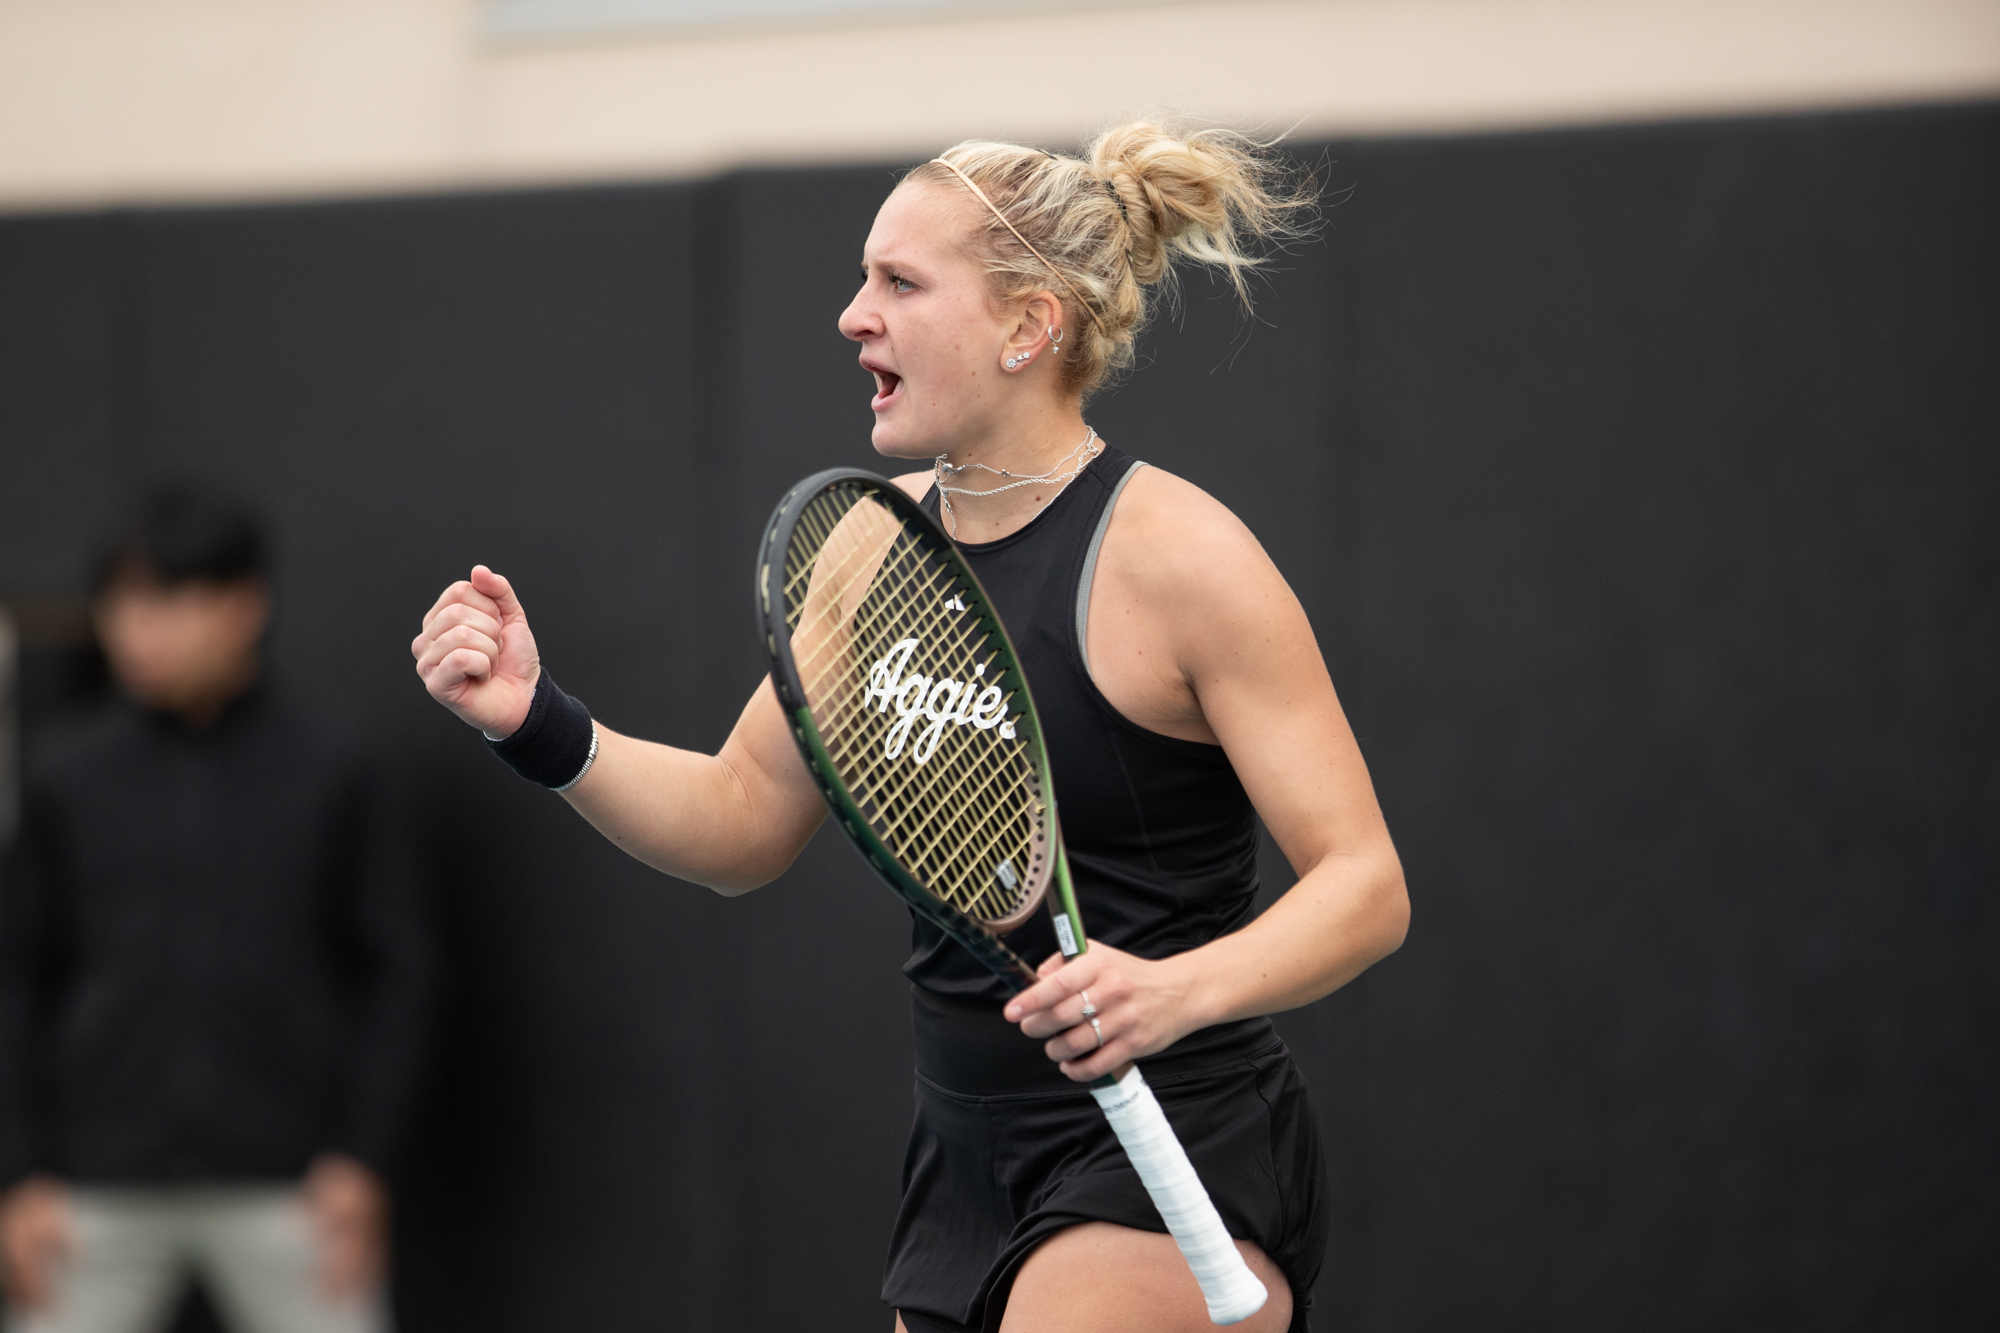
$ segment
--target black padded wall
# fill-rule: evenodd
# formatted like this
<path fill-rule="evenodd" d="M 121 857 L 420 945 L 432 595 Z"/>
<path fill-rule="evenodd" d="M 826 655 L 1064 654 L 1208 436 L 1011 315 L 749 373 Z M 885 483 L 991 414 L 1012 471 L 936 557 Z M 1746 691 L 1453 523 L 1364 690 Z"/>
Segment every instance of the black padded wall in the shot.
<path fill-rule="evenodd" d="M 1995 1311 L 1993 1161 L 1995 986 L 1980 964 L 1995 944 L 2000 573 L 2000 267 L 1995 119 L 1984 113 L 1557 136 L 1508 145 L 1444 144 L 1358 156 L 1351 247 L 1362 522 L 1360 716 L 1418 899 L 1414 944 L 1370 989 L 1371 1312 L 1383 1327 L 1973 1327 Z"/>
<path fill-rule="evenodd" d="M 2000 536 L 2000 108 L 1982 107 L 1440 141 L 1333 144 L 1309 153 L 1345 196 L 1326 234 L 1274 271 L 1252 323 L 1200 279 L 1148 340 L 1140 370 L 1090 414 L 1108 438 L 1213 490 L 1250 522 L 1306 602 L 1376 775 L 1416 904 L 1409 947 L 1349 990 L 1284 1020 L 1327 1127 L 1338 1214 L 1315 1326 L 1372 1329 L 1983 1328 L 1997 1315 L 1995 889 L 2000 887 Z M 513 780 L 420 692 L 406 646 L 439 587 L 480 559 L 516 578 L 552 672 L 615 727 L 712 747 L 758 678 L 748 562 L 770 502 L 801 473 L 868 459 L 866 381 L 833 326 L 889 169 L 744 174 L 697 184 L 384 202 L 0 220 L 0 594 L 75 594 L 89 531 L 144 472 L 191 469 L 227 478 L 267 503 L 283 528 L 278 678 L 376 739 L 419 812 L 450 964 L 449 1008 L 402 1194 L 399 1305 L 408 1330 L 886 1329 L 875 1295 L 909 1109 L 903 915 L 839 842 L 822 837 L 780 883 L 735 902 L 670 882 L 619 856 L 555 801 Z"/>

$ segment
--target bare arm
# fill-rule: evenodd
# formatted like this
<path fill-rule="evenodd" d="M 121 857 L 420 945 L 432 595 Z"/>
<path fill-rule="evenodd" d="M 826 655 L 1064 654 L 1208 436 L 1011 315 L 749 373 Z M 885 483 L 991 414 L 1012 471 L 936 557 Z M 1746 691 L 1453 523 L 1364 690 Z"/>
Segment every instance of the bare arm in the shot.
<path fill-rule="evenodd" d="M 825 808 L 792 742 L 768 681 L 752 697 L 719 754 L 711 756 L 626 737 L 598 723 L 599 756 L 584 778 L 562 795 L 590 823 L 631 855 L 653 867 L 731 895 L 769 882 L 791 864 L 824 817 Z M 479 565 L 468 580 L 451 585 L 425 617 L 423 632 L 411 644 L 418 672 L 432 696 L 469 724 L 494 738 L 509 736 L 524 722 L 540 672 L 538 653 L 521 604 L 506 579 Z"/>
<path fill-rule="evenodd" d="M 1300 880 L 1275 905 L 1244 929 L 1173 958 L 1148 962 L 1098 944 L 1067 968 L 1051 959 L 1042 981 L 1010 1003 L 1007 1015 L 1041 1038 L 1072 1078 L 1087 1079 L 1163 1048 L 1200 1027 L 1301 1006 L 1335 990 L 1402 944 L 1410 912 L 1401 869 L 1363 762 L 1301 606 L 1253 537 L 1227 510 L 1197 489 L 1168 475 L 1142 473 L 1129 489 L 1108 535 L 1092 613 L 1092 662 L 1117 674 L 1099 684 L 1133 719 L 1164 733 L 1220 743 Z M 1107 1037 L 1102 1051 L 1088 1028 L 1076 1028 L 1087 988 Z M 1108 598 L 1104 652 L 1100 653 L 1098 596 Z"/>
<path fill-rule="evenodd" d="M 631 855 L 657 869 L 731 895 L 749 891 L 777 877 L 793 862 L 824 818 L 827 810 L 796 749 L 768 679 L 748 702 L 719 754 L 710 756 L 623 736 L 599 725 L 600 756 L 581 782 L 562 795 L 598 830 Z"/>
<path fill-rule="evenodd" d="M 1208 514 L 1176 516 L 1164 505 L 1144 517 L 1194 525 L 1205 537 L 1206 557 L 1166 571 L 1187 594 L 1161 601 L 1176 662 L 1267 827 L 1300 879 L 1251 925 L 1206 947 L 1188 962 L 1197 1027 L 1297 1007 L 1329 994 L 1402 945 L 1410 912 L 1401 867 L 1357 743 L 1343 712 L 1303 608 L 1255 539 L 1239 521 L 1206 495 L 1188 486 L 1179 504 Z"/>

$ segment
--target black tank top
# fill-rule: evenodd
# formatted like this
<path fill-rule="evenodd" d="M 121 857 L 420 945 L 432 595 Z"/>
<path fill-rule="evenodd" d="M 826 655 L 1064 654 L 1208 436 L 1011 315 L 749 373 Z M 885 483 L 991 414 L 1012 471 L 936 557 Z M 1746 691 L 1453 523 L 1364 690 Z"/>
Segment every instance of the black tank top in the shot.
<path fill-rule="evenodd" d="M 1085 646 L 1090 581 L 1117 494 L 1143 464 L 1109 446 L 1026 527 L 993 543 L 959 545 L 1007 628 L 1033 692 L 1049 752 L 1064 839 L 1088 936 L 1147 959 L 1198 948 L 1250 919 L 1256 890 L 1256 813 L 1221 747 L 1164 736 L 1130 722 L 1105 699 L 1088 673 Z M 978 1095 L 1077 1087 L 1044 1056 L 1041 1042 L 1025 1038 L 999 1015 L 1010 988 L 929 922 L 913 916 L 914 951 L 904 970 L 914 984 L 918 1069 L 947 1089 Z M 1276 1040 L 1268 1020 L 1260 1018 L 1204 1029 L 1145 1061 L 1149 1070 L 1222 1062 L 1269 1046 Z M 1049 914 L 1043 911 L 1005 938 L 1016 952 L 1035 965 L 1057 949 Z M 939 515 L 935 486 L 921 500 L 927 513 Z"/>

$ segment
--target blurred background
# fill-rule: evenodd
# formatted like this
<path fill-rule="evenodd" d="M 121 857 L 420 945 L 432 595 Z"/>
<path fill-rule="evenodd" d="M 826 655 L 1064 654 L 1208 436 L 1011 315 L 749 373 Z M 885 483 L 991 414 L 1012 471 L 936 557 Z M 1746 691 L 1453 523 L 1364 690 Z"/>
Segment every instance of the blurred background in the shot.
<path fill-rule="evenodd" d="M 497 763 L 420 689 L 406 647 L 441 586 L 481 560 L 514 578 L 552 670 L 610 726 L 687 746 L 716 746 L 761 672 L 750 607 L 751 552 L 772 503 L 807 471 L 868 461 L 868 381 L 835 328 L 873 212 L 901 169 L 974 134 L 1067 149 L 1117 117 L 1167 107 L 1276 135 L 1329 186 L 1326 234 L 1275 266 L 1251 322 L 1199 281 L 1148 338 L 1138 372 L 1090 412 L 1105 437 L 1208 488 L 1250 522 L 1306 604 L 1374 773 L 1415 904 L 1409 945 L 1351 987 L 1280 1022 L 1310 1079 L 1330 1150 L 1339 1219 L 1314 1311 L 1320 1329 L 1989 1329 L 2000 1311 L 2000 0 L 1257 0 L 1150 4 L 813 0 L 0 0 L 0 840 L 14 822 L 17 758 L 112 693 L 88 614 L 97 537 L 152 477 L 199 476 L 254 500 L 275 532 L 270 677 L 375 757 L 408 822 L 441 962 L 421 1093 L 396 1174 L 395 1309 L 404 1330 L 887 1329 L 877 1292 L 910 1110 L 904 912 L 825 834 L 778 884 L 732 902 L 649 873 Z"/>

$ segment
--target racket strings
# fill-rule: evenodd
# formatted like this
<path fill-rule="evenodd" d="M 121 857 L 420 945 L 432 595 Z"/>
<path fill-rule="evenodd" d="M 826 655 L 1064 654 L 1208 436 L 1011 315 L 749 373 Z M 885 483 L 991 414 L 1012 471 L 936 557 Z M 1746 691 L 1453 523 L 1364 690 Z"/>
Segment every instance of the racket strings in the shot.
<path fill-rule="evenodd" d="M 1002 685 L 1002 718 L 1010 713 L 1018 690 L 974 670 L 1000 661 L 1000 643 L 984 615 L 965 615 L 958 567 L 859 487 L 835 487 L 808 502 L 795 525 L 784 561 L 785 614 L 809 707 L 823 743 L 863 813 L 901 863 L 941 898 L 978 919 L 995 921 L 1018 910 L 1039 882 L 1046 851 L 1037 770 L 1024 739 L 956 721 L 965 715 L 965 691 Z M 869 689 L 874 667 L 905 639 L 919 640 L 926 696 L 940 679 L 963 682 L 943 720 L 919 708 L 894 759 L 887 754 L 889 735 L 906 716 Z M 931 728 L 935 750 L 919 765 L 913 755 Z M 1013 885 L 1005 884 L 1000 868 L 1011 864 Z"/>
<path fill-rule="evenodd" d="M 859 720 L 868 695 L 851 690 L 828 692 L 828 679 L 851 681 L 869 654 L 855 643 L 852 587 L 870 569 L 879 569 L 888 552 L 873 550 L 867 539 L 849 540 L 839 554 L 829 559 L 826 553 L 833 536 L 852 511 L 857 495 L 821 496 L 801 517 L 799 527 L 806 533 L 809 545 L 792 547 L 797 556 L 788 584 L 788 626 L 797 631 L 812 603 L 822 609 L 812 628 L 818 633 L 795 636 L 795 659 L 809 658 L 816 668 L 809 671 L 808 660 L 798 660 L 806 702 L 814 708 L 824 743 L 838 744 Z M 902 533 L 898 524 L 877 505 L 873 508 L 886 528 L 890 545 Z M 796 652 L 800 638 L 809 639 L 815 651 L 803 655 Z M 829 637 L 835 646 L 826 651 Z"/>
<path fill-rule="evenodd" d="M 953 732 L 953 753 L 932 755 L 930 764 L 940 764 L 941 772 L 927 776 L 922 769 L 908 770 L 890 798 L 893 804 L 910 795 L 898 824 L 912 826 L 906 854 L 912 867 L 927 869 L 934 880 L 949 887 L 951 899 L 970 914 L 985 919 L 1005 916 L 1019 906 L 1031 875 L 1031 862 L 1016 866 L 1016 886 L 1006 886 L 992 873 L 1002 851 L 1018 842 L 1024 829 L 1013 827 L 994 797 L 1008 778 L 1020 776 L 1018 766 L 996 762 L 996 746 L 976 743 L 978 732 Z M 976 661 L 976 649 L 990 637 L 977 622 L 955 621 L 944 614 L 945 594 L 959 589 L 955 571 L 928 553 L 907 575 L 919 591 L 904 604 L 917 609 L 917 624 L 905 628 L 938 637 L 946 645 L 939 671 Z M 970 827 L 986 836 L 966 838 L 966 820 L 948 816 L 955 805 L 969 816 Z M 969 684 L 979 679 L 969 671 L 960 671 Z"/>
<path fill-rule="evenodd" d="M 1016 775 L 1016 766 L 999 761 L 994 745 L 973 745 L 973 736 L 960 732 L 956 754 L 932 756 L 932 762 L 944 761 L 945 773 L 930 781 L 920 800 L 910 802 L 898 824 L 916 819 L 909 855 L 912 867 L 921 867 L 941 856 L 932 872 L 946 881 L 967 877 L 974 868 L 984 869 L 996 863 L 991 853 L 1005 845 L 1016 831 L 1001 825 L 990 826 L 986 838 L 971 841 L 953 838 L 954 825 L 942 820 L 925 821 L 921 815 L 957 805 L 977 818 L 994 812 L 996 785 Z M 945 654 L 950 661 L 976 660 L 977 651 L 990 637 L 981 626 L 950 622 L 941 612 L 931 612 L 917 629 L 938 630 L 952 650 Z M 960 905 L 976 916 L 992 899 L 993 915 L 1005 915 L 1018 905 L 1018 895 L 1005 891 L 989 873 L 976 878 L 973 903 Z M 913 766 L 888 796 L 891 805 L 927 775 Z M 967 671 L 968 687 L 980 678 Z M 1010 704 L 1015 693 L 1009 690 L 1002 698 Z M 935 580 L 925 592 L 936 593 Z"/>
<path fill-rule="evenodd" d="M 978 919 L 993 919 L 1008 915 L 1020 905 L 1031 867 L 1026 860 L 1017 865 L 1015 888 L 1006 887 L 993 873 L 1003 851 L 1021 841 L 1023 832 L 993 798 L 1009 777 L 1018 776 L 1019 766 L 1001 762 L 992 743 L 974 744 L 977 733 L 951 727 L 940 739 L 938 750 L 923 766 L 888 761 L 884 748 L 865 744 L 858 752 L 860 777 L 881 817 L 885 841 L 894 840 L 908 868 L 943 891 L 939 894 Z M 940 674 L 974 660 L 974 652 L 989 636 L 971 626 L 955 625 L 942 614 L 944 582 L 956 583 L 948 571 L 925 561 L 905 574 L 905 588 L 914 592 L 902 605 L 923 609 L 892 627 L 897 636 L 940 639 L 944 651 L 931 656 Z M 965 839 L 967 828 L 985 830 L 984 838 Z"/>
<path fill-rule="evenodd" d="M 874 654 L 864 651 L 850 654 L 846 661 L 830 661 L 805 685 L 808 701 L 821 703 L 827 717 L 822 731 L 823 742 L 832 745 L 859 745 L 865 743 L 854 733 L 869 727 L 872 698 L 866 690 L 848 689 L 830 698 L 823 687 L 827 677 L 844 664 L 850 668 L 849 680 L 859 680 L 860 665 Z M 863 647 L 887 654 L 885 646 L 903 637 L 920 637 L 928 627 L 906 614 L 878 617 Z M 989 636 L 976 627 L 964 629 L 946 624 L 945 648 L 954 659 L 975 654 Z M 886 802 L 894 802 L 894 793 L 877 793 Z M 886 708 L 886 701 L 874 709 L 878 714 Z M 894 565 L 894 553 L 883 565 Z M 927 591 L 936 594 L 935 579 Z"/>

